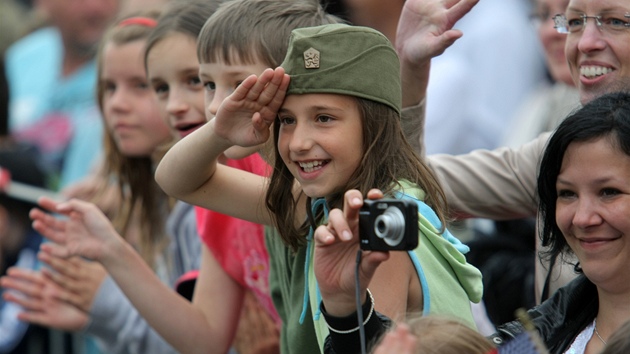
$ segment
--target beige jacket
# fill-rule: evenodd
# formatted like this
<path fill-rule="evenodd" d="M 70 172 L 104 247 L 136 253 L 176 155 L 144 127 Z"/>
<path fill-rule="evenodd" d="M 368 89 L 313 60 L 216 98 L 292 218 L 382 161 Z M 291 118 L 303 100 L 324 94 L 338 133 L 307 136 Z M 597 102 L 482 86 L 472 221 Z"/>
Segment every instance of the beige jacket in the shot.
<path fill-rule="evenodd" d="M 538 166 L 546 143 L 551 133 L 542 134 L 534 140 L 517 148 L 500 148 L 493 150 L 476 150 L 468 154 L 456 155 L 437 154 L 426 157 L 428 163 L 442 185 L 450 208 L 460 217 L 477 217 L 498 220 L 505 220 L 537 216 L 538 209 L 537 192 L 536 193 Z M 424 133 L 424 106 L 420 105 L 404 109 L 402 117 L 402 126 L 415 149 L 424 156 L 422 137 Z M 571 266 L 564 262 L 562 267 L 555 267 L 551 279 L 550 294 L 576 276 Z M 536 268 L 536 298 L 539 303 L 548 267 L 537 257 Z M 542 248 L 537 236 L 537 250 Z"/>

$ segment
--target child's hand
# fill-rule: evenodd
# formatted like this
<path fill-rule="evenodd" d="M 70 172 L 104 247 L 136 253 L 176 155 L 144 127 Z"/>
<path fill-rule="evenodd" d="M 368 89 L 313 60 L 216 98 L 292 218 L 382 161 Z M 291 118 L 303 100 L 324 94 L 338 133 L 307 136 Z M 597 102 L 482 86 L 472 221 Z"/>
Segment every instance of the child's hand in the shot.
<path fill-rule="evenodd" d="M 27 322 L 43 326 L 69 331 L 78 331 L 88 324 L 88 315 L 74 306 L 55 297 L 53 294 L 59 290 L 57 285 L 51 280 L 45 277 L 42 273 L 35 271 L 13 267 L 8 270 L 6 275 L 0 279 L 0 284 L 3 288 L 12 290 L 4 292 L 3 297 L 6 301 L 13 302 L 21 306 L 24 310 L 18 314 L 18 319 Z"/>
<path fill-rule="evenodd" d="M 82 180 L 74 183 L 65 188 L 61 192 L 62 196 L 66 199 L 76 198 L 82 200 L 89 200 L 100 208 L 110 220 L 120 210 L 122 202 L 122 193 L 119 192 L 120 187 L 117 182 L 112 181 L 103 175 L 99 174 L 91 174 Z M 107 193 L 100 192 L 107 189 Z"/>
<path fill-rule="evenodd" d="M 355 275 L 357 252 L 359 248 L 358 214 L 363 202 L 362 194 L 357 190 L 350 190 L 345 193 L 343 211 L 339 209 L 330 210 L 328 224 L 317 228 L 314 234 L 315 243 L 314 270 L 327 312 L 331 315 L 340 317 L 353 313 L 356 309 L 355 286 Z M 366 295 L 366 290 L 377 268 L 381 263 L 389 258 L 389 252 L 383 252 L 363 251 L 360 272 L 360 289 L 362 296 Z M 379 199 L 383 197 L 382 191 L 374 189 L 368 193 L 368 199 Z"/>
<path fill-rule="evenodd" d="M 86 312 L 90 311 L 97 292 L 104 279 L 107 274 L 103 266 L 96 262 L 87 261 L 78 257 L 72 257 L 66 260 L 55 256 L 49 253 L 43 251 L 38 254 L 39 260 L 48 265 L 51 269 L 45 267 L 41 269 L 42 274 L 59 285 L 52 293 L 52 296 L 69 303 Z"/>
<path fill-rule="evenodd" d="M 213 119 L 215 134 L 239 146 L 254 146 L 266 142 L 270 135 L 270 127 L 273 123 L 282 104 L 289 84 L 289 77 L 280 66 L 275 69 L 267 69 L 258 77 L 253 75 L 244 80 L 231 95 L 224 100 Z"/>
<path fill-rule="evenodd" d="M 111 223 L 98 207 L 91 203 L 74 199 L 64 202 L 56 202 L 47 198 L 41 198 L 38 203 L 44 209 L 67 216 L 63 219 L 55 217 L 39 209 L 31 209 L 30 216 L 33 220 L 33 228 L 54 243 L 43 243 L 40 247 L 42 251 L 58 257 L 65 258 L 76 255 L 99 261 L 103 261 L 106 256 L 116 254 L 116 248 L 125 242 L 117 233 Z"/>

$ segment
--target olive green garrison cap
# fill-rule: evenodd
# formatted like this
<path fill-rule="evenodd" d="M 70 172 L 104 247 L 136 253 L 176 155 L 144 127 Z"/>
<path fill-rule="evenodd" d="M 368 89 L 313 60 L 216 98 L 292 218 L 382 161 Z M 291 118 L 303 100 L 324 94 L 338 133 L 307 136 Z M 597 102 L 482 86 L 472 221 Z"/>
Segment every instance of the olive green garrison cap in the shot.
<path fill-rule="evenodd" d="M 287 94 L 328 93 L 349 95 L 379 102 L 391 107 L 400 114 L 402 101 L 399 60 L 394 48 L 384 35 L 372 28 L 340 24 L 329 24 L 320 26 L 294 29 L 291 35 L 288 51 L 282 66 L 291 78 Z"/>

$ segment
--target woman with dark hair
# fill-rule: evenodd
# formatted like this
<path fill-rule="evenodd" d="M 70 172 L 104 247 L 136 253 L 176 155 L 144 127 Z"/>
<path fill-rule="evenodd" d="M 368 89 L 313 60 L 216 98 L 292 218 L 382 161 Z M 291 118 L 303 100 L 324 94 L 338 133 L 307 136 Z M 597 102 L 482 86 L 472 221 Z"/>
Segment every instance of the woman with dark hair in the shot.
<path fill-rule="evenodd" d="M 580 275 L 539 306 L 528 311 L 551 353 L 599 353 L 605 348 L 611 335 L 630 319 L 630 220 L 628 216 L 630 212 L 630 93 L 612 93 L 597 98 L 573 113 L 559 126 L 547 145 L 541 164 L 538 179 L 538 190 L 542 221 L 542 243 L 550 249 L 543 256 L 568 260 L 569 255 L 575 255 L 574 268 Z M 499 327 L 498 337 L 508 338 L 523 330 L 514 322 Z"/>

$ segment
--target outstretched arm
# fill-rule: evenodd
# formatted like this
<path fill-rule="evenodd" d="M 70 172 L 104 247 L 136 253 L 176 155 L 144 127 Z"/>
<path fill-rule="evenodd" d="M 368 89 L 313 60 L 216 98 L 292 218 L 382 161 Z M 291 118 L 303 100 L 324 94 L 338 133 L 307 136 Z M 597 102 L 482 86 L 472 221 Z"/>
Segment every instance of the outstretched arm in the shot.
<path fill-rule="evenodd" d="M 504 220 L 536 216 L 538 204 L 536 192 L 538 165 L 550 133 L 543 133 L 533 140 L 515 149 L 504 147 L 491 150 L 479 149 L 463 155 L 453 155 L 439 154 L 427 156 L 427 162 L 443 187 L 450 208 L 460 217 L 479 217 L 497 220 Z"/>
<path fill-rule="evenodd" d="M 68 219 L 58 219 L 40 210 L 33 210 L 30 215 L 34 220 L 34 228 L 52 241 L 41 246 L 42 251 L 61 257 L 79 255 L 99 261 L 106 269 L 137 310 L 154 329 L 175 348 L 181 353 L 210 352 L 220 352 L 227 351 L 237 322 L 242 295 L 237 284 L 223 272 L 217 271 L 219 265 L 209 257 L 210 252 L 204 249 L 201 272 L 207 275 L 199 278 L 197 292 L 203 290 L 203 296 L 195 296 L 192 304 L 161 282 L 148 266 L 129 244 L 116 233 L 107 219 L 95 205 L 77 200 L 59 203 L 44 199 L 39 203 L 48 210 L 65 215 Z M 149 293 L 150 301 L 146 300 Z"/>
<path fill-rule="evenodd" d="M 265 70 L 259 77 L 253 75 L 244 80 L 230 96 L 226 98 L 213 119 L 193 133 L 181 140 L 170 149 L 161 161 L 156 172 L 156 180 L 166 193 L 183 201 L 225 214 L 261 224 L 269 224 L 271 220 L 263 202 L 265 191 L 265 178 L 246 172 L 217 164 L 217 159 L 229 146 L 256 146 L 268 140 L 270 133 L 269 127 L 275 119 L 276 114 L 282 103 L 289 83 L 289 78 L 282 68 Z"/>

